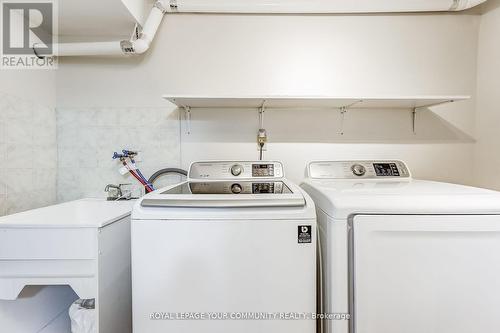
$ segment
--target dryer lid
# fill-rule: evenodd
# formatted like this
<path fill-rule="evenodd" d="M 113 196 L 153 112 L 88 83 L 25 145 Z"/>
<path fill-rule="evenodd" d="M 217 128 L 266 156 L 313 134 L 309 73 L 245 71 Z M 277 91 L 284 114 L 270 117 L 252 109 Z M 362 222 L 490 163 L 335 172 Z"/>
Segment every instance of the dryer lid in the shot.
<path fill-rule="evenodd" d="M 430 181 L 416 180 L 399 181 L 394 179 L 382 181 L 372 180 L 317 180 L 308 179 L 301 186 L 312 198 L 319 209 L 334 218 L 343 219 L 356 214 L 490 214 L 500 214 L 500 192 L 460 185 Z"/>

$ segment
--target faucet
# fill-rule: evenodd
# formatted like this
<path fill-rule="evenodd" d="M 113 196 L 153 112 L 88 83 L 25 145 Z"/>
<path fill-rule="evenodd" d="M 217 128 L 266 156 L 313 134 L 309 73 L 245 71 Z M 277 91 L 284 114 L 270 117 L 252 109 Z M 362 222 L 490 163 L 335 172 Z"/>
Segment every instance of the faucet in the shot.
<path fill-rule="evenodd" d="M 117 200 L 123 197 L 121 186 L 119 186 L 112 184 L 107 184 L 104 191 L 109 193 L 108 194 L 107 201 Z M 111 189 L 113 189 L 116 191 L 111 191 Z"/>

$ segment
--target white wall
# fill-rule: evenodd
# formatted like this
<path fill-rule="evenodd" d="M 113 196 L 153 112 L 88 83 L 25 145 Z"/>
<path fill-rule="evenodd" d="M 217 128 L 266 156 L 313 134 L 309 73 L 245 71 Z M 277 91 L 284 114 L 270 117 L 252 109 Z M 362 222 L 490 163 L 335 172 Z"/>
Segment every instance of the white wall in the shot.
<path fill-rule="evenodd" d="M 126 59 L 62 59 L 57 77 L 58 107 L 139 107 L 168 105 L 159 97 L 166 93 L 177 93 L 210 95 L 223 94 L 257 95 L 262 94 L 364 95 L 475 94 L 477 36 L 480 17 L 471 15 L 317 16 L 169 15 L 165 20 L 151 50 L 146 56 Z M 436 108 L 436 113 L 422 113 L 419 117 L 417 137 L 411 134 L 410 114 L 385 112 L 366 114 L 353 111 L 347 115 L 345 136 L 338 135 L 338 113 L 333 110 L 295 112 L 289 111 L 270 111 L 266 116 L 270 142 L 266 158 L 284 160 L 291 179 L 300 180 L 306 161 L 313 159 L 372 158 L 401 158 L 407 160 L 417 177 L 467 183 L 472 181 L 474 100 L 454 105 Z M 237 112 L 210 112 L 194 110 L 191 135 L 182 136 L 182 164 L 185 168 L 193 160 L 226 158 L 256 159 L 255 139 L 257 127 L 257 111 Z"/>
<path fill-rule="evenodd" d="M 0 73 L 0 91 L 4 93 L 21 97 L 41 105 L 43 105 L 54 108 L 56 102 L 56 94 L 55 85 L 56 71 L 50 70 L 2 70 Z"/>
<path fill-rule="evenodd" d="M 53 72 L 0 71 L 0 93 L 50 108 L 57 104 L 62 119 L 74 111 L 75 128 L 81 125 L 81 114 L 90 110 L 103 113 L 106 109 L 163 108 L 166 119 L 172 110 L 160 97 L 163 93 L 216 94 L 412 95 L 419 94 L 475 94 L 476 58 L 479 17 L 464 15 L 326 16 L 278 16 L 180 15 L 167 17 L 153 47 L 146 56 L 116 59 L 62 58 L 57 75 Z M 394 111 L 370 112 L 353 110 L 347 114 L 344 136 L 339 135 L 339 114 L 335 110 L 268 111 L 265 123 L 271 137 L 266 158 L 284 160 L 291 179 L 300 180 L 306 161 L 311 159 L 398 158 L 407 160 L 417 177 L 471 184 L 473 173 L 475 105 L 473 101 L 437 108 L 436 113 L 426 112 L 419 115 L 417 136 L 411 133 L 409 114 Z M 191 136 L 182 131 L 181 159 L 158 159 L 159 164 L 187 166 L 192 160 L 227 158 L 256 159 L 255 137 L 257 128 L 256 110 L 226 112 L 194 110 Z M 478 143 L 476 178 L 482 177 L 481 163 L 492 158 L 491 150 L 497 147 L 494 124 L 500 119 L 494 114 L 498 50 L 495 36 L 498 32 L 498 10 L 485 15 L 481 27 L 479 60 Z M 50 288 L 41 293 L 27 295 L 15 310 L 9 302 L 0 302 L 0 327 L 19 320 L 29 325 L 32 308 L 48 310 L 36 325 L 50 322 L 74 295 L 67 287 L 57 302 L 47 300 L 58 294 Z M 171 139 L 178 126 L 155 131 L 159 144 L 169 148 L 158 153 L 168 156 L 178 149 L 178 141 Z M 107 166 L 94 175 L 103 182 L 89 188 L 79 180 L 72 195 L 87 195 L 107 183 Z M 13 123 L 2 114 L 0 137 L 5 137 L 6 129 Z M 79 153 L 86 146 L 75 140 L 75 144 L 62 148 Z M 5 203 L 6 185 L 0 185 L 0 206 Z M 154 125 L 157 113 L 153 112 L 143 120 Z M 90 152 L 105 155 L 113 148 L 94 149 Z M 128 128 L 119 121 L 111 132 L 121 131 Z M 480 178 L 483 187 L 493 184 L 491 179 Z M 40 125 L 28 125 L 35 132 L 45 128 Z M 5 154 L 5 141 L 0 140 L 0 150 Z M 72 183 L 60 183 L 60 192 Z M 60 129 L 67 126 L 60 118 Z M 125 144 L 119 139 L 112 146 Z M 2 168 L 0 179 L 7 179 Z M 86 169 L 83 165 L 76 173 L 81 173 Z M 57 86 L 57 103 L 53 87 Z"/>
<path fill-rule="evenodd" d="M 479 37 L 477 87 L 477 141 L 474 160 L 475 164 L 474 170 L 475 182 L 479 186 L 500 190 L 500 179 L 497 175 L 500 171 L 500 137 L 499 133 L 500 119 L 500 109 L 498 101 L 500 82 L 500 45 L 499 41 L 500 31 L 500 1 L 496 0 L 490 1 L 486 12 L 482 17 L 480 26 Z"/>
<path fill-rule="evenodd" d="M 46 205 L 55 202 L 56 180 L 56 151 L 55 147 L 56 139 L 55 116 L 55 72 L 40 70 L 0 70 L 0 154 L 5 157 L 6 162 L 0 168 L 0 216 Z"/>
<path fill-rule="evenodd" d="M 57 196 L 59 203 L 84 197 L 102 197 L 106 196 L 104 189 L 107 184 L 136 184 L 140 191 L 140 184 L 129 174 L 122 176 L 118 171 L 122 166 L 119 160 L 112 160 L 113 152 L 119 152 L 123 149 L 140 151 L 142 162 L 137 162 L 142 173 L 148 175 L 168 165 L 178 166 L 180 162 L 180 131 L 178 117 L 178 113 L 170 108 L 105 108 L 58 108 L 57 113 L 58 147 L 58 191 Z"/>
<path fill-rule="evenodd" d="M 56 203 L 56 174 L 57 160 L 56 137 L 55 96 L 55 71 L 35 70 L 0 70 L 0 153 L 4 162 L 0 167 L 0 216 Z M 51 333 L 67 333 L 69 328 L 68 317 L 64 311 L 76 296 L 69 287 L 26 287 L 17 301 L 0 301 L 0 326 L 2 331 L 24 333 L 45 332 L 52 327 Z"/>
<path fill-rule="evenodd" d="M 57 163 L 55 110 L 53 106 L 42 105 L 26 96 L 29 92 L 23 92 L 19 96 L 0 92 L 0 154 L 5 157 L 6 161 L 0 168 L 0 215 L 10 214 L 30 209 L 46 206 L 56 202 L 56 171 Z"/>

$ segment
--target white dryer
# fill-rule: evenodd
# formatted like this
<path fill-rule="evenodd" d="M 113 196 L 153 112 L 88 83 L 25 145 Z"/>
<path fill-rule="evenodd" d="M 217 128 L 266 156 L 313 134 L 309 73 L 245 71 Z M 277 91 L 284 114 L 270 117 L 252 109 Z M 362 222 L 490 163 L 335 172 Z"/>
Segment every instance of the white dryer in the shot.
<path fill-rule="evenodd" d="M 317 322 L 300 316 L 316 312 L 316 228 L 315 207 L 309 196 L 299 187 L 286 180 L 281 162 L 198 162 L 191 165 L 187 181 L 146 195 L 136 205 L 132 214 L 132 275 L 133 297 L 133 327 L 135 333 L 162 333 L 166 332 L 185 333 L 201 332 L 208 333 L 274 333 L 278 332 L 297 333 L 315 333 Z"/>
<path fill-rule="evenodd" d="M 330 314 L 349 314 L 350 321 L 331 316 L 325 322 L 324 332 L 347 333 L 450 333 L 497 332 L 500 327 L 500 221 L 500 196 L 499 192 L 457 185 L 412 179 L 407 166 L 402 161 L 338 161 L 334 162 L 313 162 L 308 165 L 308 177 L 302 185 L 316 203 L 321 246 L 323 312 Z"/>

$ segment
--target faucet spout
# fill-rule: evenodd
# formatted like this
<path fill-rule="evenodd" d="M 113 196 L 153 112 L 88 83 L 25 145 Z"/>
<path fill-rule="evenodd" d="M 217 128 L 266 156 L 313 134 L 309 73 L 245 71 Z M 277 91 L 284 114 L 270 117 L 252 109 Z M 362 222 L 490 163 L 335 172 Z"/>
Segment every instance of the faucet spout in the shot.
<path fill-rule="evenodd" d="M 104 191 L 107 192 L 108 192 L 108 196 L 107 200 L 115 200 L 122 197 L 122 191 L 121 187 L 113 184 L 107 184 Z M 111 191 L 109 190 L 114 189 L 116 190 L 116 195 L 112 195 Z"/>

